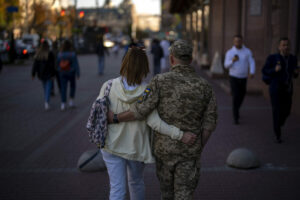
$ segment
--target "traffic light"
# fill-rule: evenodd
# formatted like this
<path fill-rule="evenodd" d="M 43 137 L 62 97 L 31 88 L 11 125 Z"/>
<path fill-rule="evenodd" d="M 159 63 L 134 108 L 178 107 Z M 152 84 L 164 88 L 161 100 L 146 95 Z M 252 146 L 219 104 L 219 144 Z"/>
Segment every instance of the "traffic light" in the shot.
<path fill-rule="evenodd" d="M 85 15 L 84 11 L 80 11 L 79 14 L 79 18 L 83 18 Z"/>
<path fill-rule="evenodd" d="M 65 16 L 65 10 L 63 8 L 60 13 L 60 14 L 62 17 Z"/>

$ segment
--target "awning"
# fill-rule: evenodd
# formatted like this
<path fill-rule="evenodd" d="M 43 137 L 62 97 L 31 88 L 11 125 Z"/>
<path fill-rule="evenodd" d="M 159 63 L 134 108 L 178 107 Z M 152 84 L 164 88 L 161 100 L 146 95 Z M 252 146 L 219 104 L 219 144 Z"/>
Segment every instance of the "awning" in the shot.
<path fill-rule="evenodd" d="M 170 0 L 169 3 L 170 3 L 169 8 L 169 12 L 173 14 L 174 13 L 184 13 L 188 11 L 191 7 L 195 5 L 195 6 L 199 6 L 205 4 L 209 4 L 210 2 L 210 0 Z"/>
<path fill-rule="evenodd" d="M 199 3 L 200 1 L 198 0 L 170 0 L 170 5 L 169 9 L 170 8 L 169 12 L 173 14 L 174 13 L 185 13 L 192 5 L 198 1 Z"/>

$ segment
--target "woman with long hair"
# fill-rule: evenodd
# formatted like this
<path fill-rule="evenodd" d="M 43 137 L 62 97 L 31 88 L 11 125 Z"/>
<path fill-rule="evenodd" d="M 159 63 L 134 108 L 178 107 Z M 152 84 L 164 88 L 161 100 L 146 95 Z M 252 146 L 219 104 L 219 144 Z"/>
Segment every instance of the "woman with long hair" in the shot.
<path fill-rule="evenodd" d="M 159 118 L 156 110 L 144 121 L 136 121 L 112 124 L 108 124 L 108 134 L 105 141 L 105 146 L 101 151 L 108 171 L 110 182 L 110 200 L 122 200 L 126 199 L 126 186 L 128 182 L 129 191 L 131 200 L 143 200 L 145 193 L 143 175 L 145 163 L 154 163 L 150 145 L 151 131 L 150 127 L 156 131 L 169 136 L 174 139 L 181 140 L 183 133 L 177 128 L 167 124 Z M 122 62 L 120 73 L 121 76 L 112 80 L 112 86 L 109 95 L 110 105 L 110 110 L 115 113 L 120 113 L 128 110 L 132 104 L 139 100 L 146 89 L 146 85 L 143 81 L 149 72 L 148 60 L 145 51 L 136 47 L 129 49 Z M 108 82 L 105 82 L 102 87 L 98 98 L 103 98 Z"/>
<path fill-rule="evenodd" d="M 70 92 L 69 107 L 74 107 L 74 100 L 76 88 L 76 76 L 78 80 L 79 79 L 80 73 L 80 71 L 76 53 L 73 51 L 71 42 L 69 40 L 65 40 L 60 51 L 57 56 L 57 71 L 58 69 L 61 85 L 61 109 L 63 112 L 66 108 L 67 95 L 67 91 L 68 83 L 70 83 Z"/>
<path fill-rule="evenodd" d="M 49 105 L 51 90 L 53 83 L 53 78 L 55 74 L 55 59 L 53 54 L 49 49 L 49 45 L 47 41 L 44 41 L 41 45 L 36 54 L 34 57 L 34 62 L 32 70 L 32 80 L 33 78 L 34 80 L 36 73 L 38 77 L 42 82 L 44 90 L 44 96 L 45 102 L 44 107 L 45 105 L 45 110 L 47 110 L 51 107 Z"/>

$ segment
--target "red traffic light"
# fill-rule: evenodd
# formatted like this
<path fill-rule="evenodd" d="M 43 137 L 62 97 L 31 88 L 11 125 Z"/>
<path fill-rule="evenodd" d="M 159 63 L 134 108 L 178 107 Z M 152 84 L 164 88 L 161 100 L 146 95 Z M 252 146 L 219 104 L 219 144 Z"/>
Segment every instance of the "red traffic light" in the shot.
<path fill-rule="evenodd" d="M 83 18 L 85 15 L 84 11 L 80 11 L 79 14 L 79 18 Z"/>
<path fill-rule="evenodd" d="M 65 16 L 65 10 L 63 10 L 65 9 L 61 10 L 60 14 L 62 17 Z"/>

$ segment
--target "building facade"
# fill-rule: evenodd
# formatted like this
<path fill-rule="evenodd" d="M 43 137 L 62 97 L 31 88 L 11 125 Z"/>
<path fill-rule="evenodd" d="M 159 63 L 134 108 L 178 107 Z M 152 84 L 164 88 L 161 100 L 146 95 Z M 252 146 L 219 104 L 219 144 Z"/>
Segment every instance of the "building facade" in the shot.
<path fill-rule="evenodd" d="M 257 68 L 256 73 L 255 80 L 250 83 L 254 87 L 262 92 L 267 98 L 267 87 L 261 80 L 261 70 L 268 55 L 276 52 L 279 38 L 283 36 L 289 37 L 291 44 L 291 53 L 298 56 L 298 60 L 300 60 L 300 1 L 294 0 L 175 0 L 170 0 L 170 13 L 180 13 L 182 19 L 183 25 L 184 38 L 192 42 L 194 46 L 194 57 L 200 66 L 206 62 L 205 59 L 210 63 L 216 52 L 220 53 L 223 62 L 226 51 L 232 47 L 232 40 L 234 35 L 241 34 L 244 38 L 245 45 L 252 50 L 256 63 Z M 299 77 L 294 83 L 294 95 L 293 112 L 300 114 L 300 92 L 300 79 Z"/>
<path fill-rule="evenodd" d="M 89 8 L 77 9 L 77 16 L 80 12 L 84 12 L 84 18 L 82 19 L 85 26 L 91 26 L 106 27 L 113 33 L 120 33 L 131 34 L 132 30 L 134 30 L 137 25 L 136 24 L 136 15 L 135 8 L 131 1 L 129 0 L 124 0 L 118 7 L 114 7 L 110 5 L 106 2 L 103 7 L 97 8 Z"/>
<path fill-rule="evenodd" d="M 158 32 L 160 29 L 160 19 L 161 19 L 159 15 L 140 14 L 139 14 L 137 18 L 137 28 L 140 30 L 148 30 L 154 32 Z"/>

